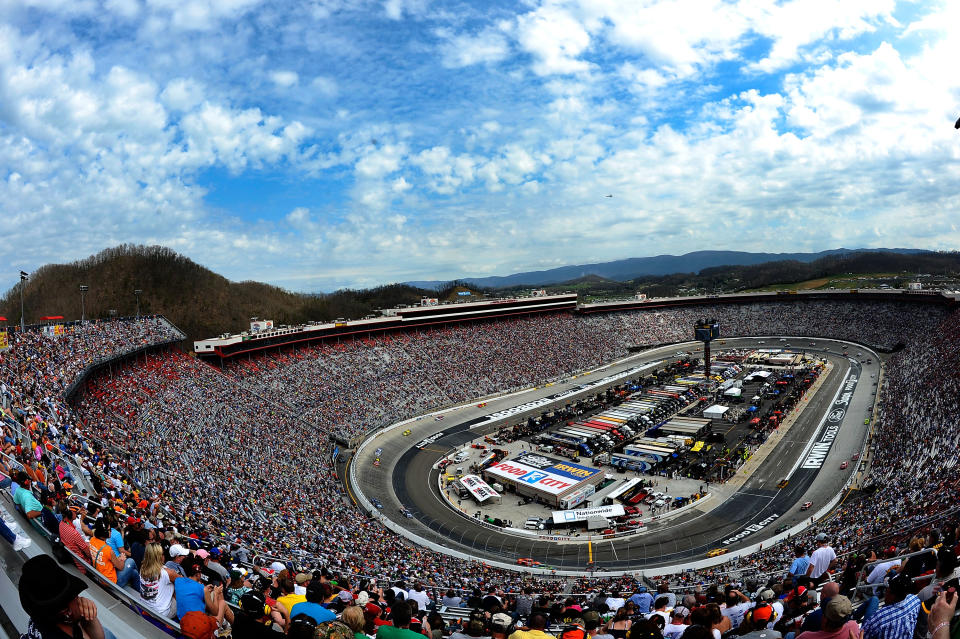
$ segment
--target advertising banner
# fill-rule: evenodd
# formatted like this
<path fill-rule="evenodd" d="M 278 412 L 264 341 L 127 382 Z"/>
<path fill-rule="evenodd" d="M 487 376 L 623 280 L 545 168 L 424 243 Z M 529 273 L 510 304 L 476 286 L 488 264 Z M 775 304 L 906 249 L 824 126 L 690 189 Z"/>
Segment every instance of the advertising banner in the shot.
<path fill-rule="evenodd" d="M 625 508 L 621 505 L 612 505 L 583 509 L 560 511 L 553 511 L 552 516 L 554 524 L 560 524 L 584 521 L 591 518 L 600 517 L 611 519 L 625 515 Z"/>
<path fill-rule="evenodd" d="M 540 470 L 514 460 L 505 460 L 490 467 L 485 472 L 489 474 L 512 482 L 529 484 L 540 490 L 552 495 L 558 495 L 574 486 L 577 482 L 560 475 L 544 470 Z"/>
<path fill-rule="evenodd" d="M 460 480 L 461 484 L 468 490 L 478 503 L 481 503 L 487 499 L 492 498 L 499 497 L 499 494 L 495 491 L 485 482 L 479 476 L 473 475 L 465 475 Z"/>

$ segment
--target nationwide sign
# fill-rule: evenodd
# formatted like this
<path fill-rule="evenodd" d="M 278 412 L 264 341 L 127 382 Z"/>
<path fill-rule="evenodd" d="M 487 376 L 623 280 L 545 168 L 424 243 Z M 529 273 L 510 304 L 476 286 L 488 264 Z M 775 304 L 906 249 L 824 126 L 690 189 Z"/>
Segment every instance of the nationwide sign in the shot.
<path fill-rule="evenodd" d="M 762 530 L 768 525 L 776 520 L 781 515 L 775 514 L 745 528 L 737 534 L 720 542 L 724 545 L 728 545 L 736 542 L 754 533 Z"/>
<path fill-rule="evenodd" d="M 858 380 L 857 375 L 851 372 L 844 384 L 842 390 L 828 412 L 825 421 L 826 426 L 818 441 L 813 444 L 801 466 L 804 469 L 820 469 L 828 454 L 838 433 L 857 384 Z"/>
<path fill-rule="evenodd" d="M 547 406 L 600 386 L 611 383 L 623 378 L 637 374 L 657 366 L 662 362 L 658 361 L 636 367 L 584 384 L 579 385 L 566 391 L 535 400 L 479 418 L 469 426 L 471 430 L 488 423 Z"/>
<path fill-rule="evenodd" d="M 595 469 L 533 453 L 524 453 L 516 458 L 517 462 L 531 466 L 540 470 L 545 470 L 554 474 L 557 474 L 573 480 L 580 481 L 591 478 L 601 472 L 599 469 Z"/>
<path fill-rule="evenodd" d="M 499 497 L 499 494 L 495 491 L 484 481 L 479 476 L 473 475 L 465 475 L 460 480 L 461 484 L 471 493 L 478 503 L 481 503 L 487 499 L 492 498 Z"/>
<path fill-rule="evenodd" d="M 488 468 L 485 472 L 490 475 L 512 482 L 529 484 L 537 489 L 553 495 L 559 495 L 576 485 L 579 480 L 575 481 L 546 470 L 540 470 L 514 460 L 505 460 Z"/>
<path fill-rule="evenodd" d="M 625 515 L 625 510 L 622 505 L 616 504 L 617 505 L 604 506 L 592 508 L 560 511 L 553 511 L 552 516 L 554 524 L 561 524 L 585 521 L 591 518 L 595 518 L 599 517 L 611 519 Z"/>

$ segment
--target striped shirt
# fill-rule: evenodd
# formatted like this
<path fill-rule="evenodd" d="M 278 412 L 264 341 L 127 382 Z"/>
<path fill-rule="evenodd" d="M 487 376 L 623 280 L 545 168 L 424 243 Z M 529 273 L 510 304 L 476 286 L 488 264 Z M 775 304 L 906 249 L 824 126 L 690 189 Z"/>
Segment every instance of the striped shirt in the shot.
<path fill-rule="evenodd" d="M 914 633 L 921 601 L 916 595 L 910 594 L 900 602 L 882 607 L 863 624 L 862 631 L 863 639 L 911 639 Z"/>

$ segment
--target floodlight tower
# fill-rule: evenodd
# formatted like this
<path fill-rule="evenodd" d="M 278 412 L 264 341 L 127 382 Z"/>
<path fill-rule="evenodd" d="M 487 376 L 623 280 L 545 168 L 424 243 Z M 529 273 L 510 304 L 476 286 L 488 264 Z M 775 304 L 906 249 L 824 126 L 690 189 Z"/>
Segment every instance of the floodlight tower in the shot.
<path fill-rule="evenodd" d="M 715 319 L 705 320 L 707 319 L 701 319 L 695 323 L 694 329 L 695 339 L 704 343 L 704 352 L 705 366 L 704 370 L 706 379 L 710 380 L 710 342 L 720 336 L 719 322 Z"/>

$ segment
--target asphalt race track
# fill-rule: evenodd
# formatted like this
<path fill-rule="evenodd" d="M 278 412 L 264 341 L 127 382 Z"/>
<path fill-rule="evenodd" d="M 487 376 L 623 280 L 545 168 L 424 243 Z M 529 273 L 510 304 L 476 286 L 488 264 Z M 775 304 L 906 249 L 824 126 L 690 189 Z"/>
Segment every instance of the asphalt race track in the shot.
<path fill-rule="evenodd" d="M 816 338 L 789 338 L 793 348 L 824 356 L 835 365 L 819 391 L 812 397 L 787 435 L 739 490 L 723 503 L 706 512 L 694 508 L 675 518 L 648 526 L 645 533 L 627 538 L 593 540 L 593 557 L 596 570 L 623 570 L 672 565 L 684 560 L 703 559 L 708 551 L 722 546 L 734 551 L 761 541 L 784 523 L 793 527 L 839 493 L 856 464 L 841 472 L 840 464 L 862 448 L 868 427 L 863 421 L 873 407 L 879 364 L 876 354 L 858 345 Z M 403 437 L 400 428 L 382 434 L 351 461 L 357 482 L 352 488 L 383 502 L 381 514 L 424 539 L 478 558 L 513 562 L 520 557 L 529 557 L 557 569 L 584 569 L 588 562 L 588 543 L 555 542 L 535 537 L 509 534 L 479 524 L 448 507 L 437 493 L 438 472 L 431 467 L 450 451 L 508 422 L 515 423 L 528 414 L 520 411 L 505 420 L 470 429 L 480 417 L 565 390 L 577 383 L 586 382 L 672 355 L 677 349 L 690 350 L 696 347 L 688 344 L 657 348 L 598 373 L 512 397 L 489 401 L 482 409 L 474 405 L 445 414 L 442 422 L 428 416 L 407 426 L 413 433 Z M 736 347 L 782 347 L 777 338 L 728 338 L 713 351 Z M 746 527 L 765 520 L 769 523 L 761 530 L 741 535 Z M 421 449 L 414 445 L 437 432 L 442 434 Z M 373 467 L 374 449 L 383 448 L 380 467 Z M 401 504 L 413 512 L 413 518 L 405 518 L 399 511 Z M 800 512 L 801 503 L 814 502 L 810 512 Z M 779 491 L 776 484 L 789 475 L 790 483 Z M 858 362 L 869 357 L 874 358 L 871 366 Z M 845 344 L 850 357 L 841 354 Z M 542 406 L 529 412 L 540 414 Z"/>

